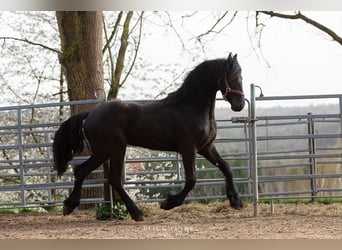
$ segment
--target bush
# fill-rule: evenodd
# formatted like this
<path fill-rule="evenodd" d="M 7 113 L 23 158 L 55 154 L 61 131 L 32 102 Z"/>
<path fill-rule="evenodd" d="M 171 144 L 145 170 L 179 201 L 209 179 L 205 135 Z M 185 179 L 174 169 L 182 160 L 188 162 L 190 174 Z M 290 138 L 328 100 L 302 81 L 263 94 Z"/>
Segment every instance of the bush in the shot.
<path fill-rule="evenodd" d="M 125 206 L 124 205 L 120 203 L 116 203 L 114 206 L 113 211 L 113 218 L 120 220 L 122 220 L 126 218 L 128 214 L 128 213 Z"/>
<path fill-rule="evenodd" d="M 104 204 L 99 207 L 96 212 L 96 219 L 99 220 L 107 220 L 111 218 L 113 218 L 119 220 L 125 219 L 127 217 L 128 213 L 125 206 L 119 203 L 116 203 L 113 208 L 113 211 L 110 210 L 112 210 L 110 204 Z"/>
<path fill-rule="evenodd" d="M 109 204 L 104 204 L 99 207 L 98 208 L 96 211 L 96 219 L 99 220 L 106 220 L 110 218 L 111 218 L 111 208 Z"/>

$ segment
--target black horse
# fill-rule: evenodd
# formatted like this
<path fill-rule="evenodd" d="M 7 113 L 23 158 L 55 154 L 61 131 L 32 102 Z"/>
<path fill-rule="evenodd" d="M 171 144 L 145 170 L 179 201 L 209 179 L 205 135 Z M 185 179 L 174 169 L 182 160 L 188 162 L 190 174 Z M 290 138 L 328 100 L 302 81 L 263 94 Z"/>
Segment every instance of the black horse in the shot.
<path fill-rule="evenodd" d="M 143 214 L 123 189 L 122 180 L 125 153 L 127 145 L 144 147 L 157 150 L 174 151 L 181 154 L 185 172 L 185 184 L 182 190 L 177 194 L 168 196 L 166 200 L 161 204 L 161 209 L 171 209 L 182 204 L 186 196 L 196 183 L 195 168 L 196 152 L 203 156 L 222 171 L 226 179 L 226 192 L 231 206 L 237 209 L 241 209 L 243 205 L 234 186 L 232 173 L 229 166 L 220 156 L 213 143 L 217 130 L 214 112 L 217 91 L 220 90 L 225 100 L 230 101 L 232 111 L 242 111 L 245 102 L 242 87 L 241 69 L 236 56 L 229 54 L 228 58 L 204 61 L 189 73 L 181 87 L 176 91 L 168 95 L 165 99 L 153 101 L 142 104 L 123 101 L 111 101 L 100 104 L 90 111 L 81 113 L 71 117 L 62 124 L 55 134 L 53 146 L 54 158 L 54 166 L 60 177 L 66 170 L 69 162 L 75 154 L 83 150 L 83 142 L 85 138 L 90 144 L 92 155 L 83 163 L 74 168 L 75 182 L 73 191 L 64 202 L 63 215 L 69 214 L 79 205 L 82 184 L 87 175 L 109 158 L 110 162 L 108 181 L 119 194 L 132 218 L 137 221 L 143 220 Z"/>

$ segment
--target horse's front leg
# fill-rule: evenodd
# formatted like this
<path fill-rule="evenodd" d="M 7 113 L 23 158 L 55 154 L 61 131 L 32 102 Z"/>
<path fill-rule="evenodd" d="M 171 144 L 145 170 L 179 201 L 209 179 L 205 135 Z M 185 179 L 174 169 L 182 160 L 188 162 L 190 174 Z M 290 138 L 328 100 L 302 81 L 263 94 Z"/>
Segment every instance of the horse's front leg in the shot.
<path fill-rule="evenodd" d="M 185 174 L 185 184 L 183 188 L 180 193 L 173 195 L 169 194 L 166 200 L 161 203 L 160 207 L 163 209 L 168 210 L 174 208 L 174 207 L 182 205 L 187 194 L 191 191 L 194 186 L 196 182 L 195 167 L 195 159 L 196 153 L 194 149 L 192 150 L 188 150 L 181 153 L 182 155 Z"/>
<path fill-rule="evenodd" d="M 203 156 L 209 161 L 220 169 L 224 175 L 226 179 L 226 188 L 227 198 L 229 199 L 231 207 L 235 208 L 236 209 L 241 209 L 243 208 L 243 204 L 240 198 L 238 193 L 235 188 L 233 181 L 233 175 L 228 163 L 222 159 L 222 158 L 217 151 L 215 146 L 211 143 L 209 146 L 199 152 L 202 156 Z"/>
<path fill-rule="evenodd" d="M 93 155 L 87 160 L 83 163 L 77 166 L 74 170 L 74 174 L 75 178 L 74 187 L 71 193 L 68 198 L 64 201 L 63 206 L 63 215 L 67 215 L 73 212 L 74 209 L 80 204 L 81 190 L 84 179 L 94 170 L 101 164 L 105 161 L 105 157 L 100 158 L 100 157 Z"/>

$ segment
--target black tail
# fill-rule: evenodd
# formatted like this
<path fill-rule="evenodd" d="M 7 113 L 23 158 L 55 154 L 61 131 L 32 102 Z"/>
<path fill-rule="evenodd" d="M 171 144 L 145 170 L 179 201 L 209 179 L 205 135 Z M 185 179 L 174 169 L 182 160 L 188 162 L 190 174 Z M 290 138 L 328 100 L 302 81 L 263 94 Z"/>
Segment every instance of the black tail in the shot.
<path fill-rule="evenodd" d="M 82 152 L 83 148 L 82 121 L 87 117 L 89 112 L 83 112 L 69 118 L 69 119 L 62 123 L 58 130 L 56 131 L 53 144 L 53 149 L 54 165 L 55 171 L 56 169 L 59 177 L 66 171 L 68 166 L 68 162 L 72 159 L 75 153 Z"/>

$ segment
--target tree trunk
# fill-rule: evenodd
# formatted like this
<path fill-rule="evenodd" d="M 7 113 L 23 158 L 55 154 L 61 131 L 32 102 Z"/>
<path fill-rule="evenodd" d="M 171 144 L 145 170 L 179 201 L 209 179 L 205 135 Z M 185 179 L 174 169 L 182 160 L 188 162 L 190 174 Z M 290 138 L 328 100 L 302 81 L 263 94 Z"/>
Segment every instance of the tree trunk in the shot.
<path fill-rule="evenodd" d="M 80 100 L 94 99 L 94 92 L 99 88 L 103 89 L 104 85 L 104 81 L 102 57 L 102 48 L 103 44 L 102 37 L 102 12 L 98 11 L 83 12 L 57 11 L 56 14 L 61 42 L 62 54 L 60 58 L 60 61 L 64 70 L 68 87 L 69 101 Z M 71 113 L 74 114 L 90 109 L 92 105 L 86 106 L 79 106 L 71 107 Z"/>
<path fill-rule="evenodd" d="M 61 42 L 61 47 L 62 53 L 60 57 L 60 62 L 64 71 L 67 82 L 69 101 L 93 99 L 95 90 L 104 88 L 104 81 L 102 57 L 102 11 L 79 12 L 67 11 L 57 11 L 56 15 Z M 84 188 L 82 191 L 82 198 L 96 198 L 103 197 L 103 188 Z M 87 111 L 95 105 L 91 104 L 89 105 L 80 105 L 71 107 L 71 115 L 76 114 L 83 111 Z M 91 174 L 87 179 L 96 179 L 103 178 L 103 176 Z M 88 206 L 81 206 L 84 208 Z"/>

